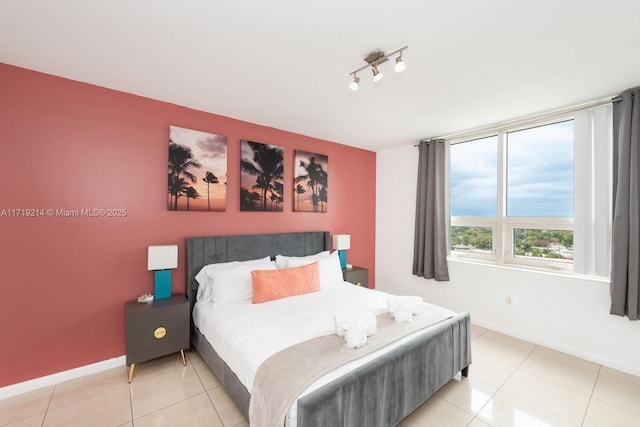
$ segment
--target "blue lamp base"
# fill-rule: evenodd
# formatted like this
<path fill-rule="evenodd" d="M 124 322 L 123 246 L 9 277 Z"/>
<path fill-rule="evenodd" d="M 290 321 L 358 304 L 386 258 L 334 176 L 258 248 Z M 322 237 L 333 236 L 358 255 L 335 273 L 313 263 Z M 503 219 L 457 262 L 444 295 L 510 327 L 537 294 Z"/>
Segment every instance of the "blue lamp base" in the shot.
<path fill-rule="evenodd" d="M 345 268 L 347 267 L 346 256 L 346 250 L 338 250 L 338 254 L 340 261 L 341 268 Z"/>
<path fill-rule="evenodd" d="M 157 270 L 154 272 L 155 282 L 155 288 L 154 297 L 156 300 L 160 299 L 171 298 L 171 269 L 166 270 Z"/>

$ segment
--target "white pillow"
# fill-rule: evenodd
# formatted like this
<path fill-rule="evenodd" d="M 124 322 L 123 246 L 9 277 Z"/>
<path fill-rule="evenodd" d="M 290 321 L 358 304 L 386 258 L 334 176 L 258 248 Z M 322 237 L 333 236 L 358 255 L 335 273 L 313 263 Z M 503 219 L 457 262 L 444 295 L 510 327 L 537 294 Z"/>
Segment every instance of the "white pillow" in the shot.
<path fill-rule="evenodd" d="M 244 261 L 235 261 L 220 263 L 209 264 L 203 267 L 198 273 L 195 278 L 199 284 L 196 297 L 198 302 L 199 301 L 209 300 L 211 296 L 211 290 L 212 280 L 208 272 L 212 272 L 218 270 L 240 265 L 255 265 L 268 264 L 272 263 L 270 256 L 262 258 Z"/>
<path fill-rule="evenodd" d="M 291 256 L 276 255 L 275 259 L 276 265 L 277 263 L 278 268 L 287 268 L 287 260 L 298 260 L 302 261 L 307 260 L 309 261 L 304 264 L 298 264 L 297 266 L 303 265 L 311 263 L 320 258 L 328 256 L 331 252 L 327 250 L 311 255 L 299 257 Z"/>
<path fill-rule="evenodd" d="M 268 263 L 254 264 L 243 264 L 215 270 L 207 272 L 212 280 L 210 300 L 216 305 L 220 305 L 237 302 L 251 302 L 253 297 L 253 284 L 251 272 L 257 270 L 277 270 L 277 267 L 273 261 Z"/>
<path fill-rule="evenodd" d="M 286 268 L 296 267 L 312 263 L 317 261 L 319 263 L 320 281 L 320 286 L 323 287 L 331 283 L 344 281 L 338 253 L 334 251 L 334 252 L 328 255 L 317 257 L 314 259 L 290 257 L 286 261 Z"/>

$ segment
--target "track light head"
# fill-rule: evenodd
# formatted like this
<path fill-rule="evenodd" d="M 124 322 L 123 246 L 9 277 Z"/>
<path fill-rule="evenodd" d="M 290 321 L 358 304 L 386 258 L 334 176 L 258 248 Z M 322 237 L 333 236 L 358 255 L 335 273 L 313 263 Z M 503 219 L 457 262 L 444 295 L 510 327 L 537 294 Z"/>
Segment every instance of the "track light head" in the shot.
<path fill-rule="evenodd" d="M 380 81 L 383 77 L 383 74 L 377 69 L 377 65 L 375 63 L 373 66 L 372 64 L 373 81 L 376 82 Z"/>
<path fill-rule="evenodd" d="M 350 84 L 349 86 L 352 91 L 358 91 L 359 87 L 360 78 L 358 77 L 354 74 L 354 79 Z"/>
<path fill-rule="evenodd" d="M 396 59 L 396 63 L 394 67 L 395 72 L 399 72 L 397 73 L 403 72 L 406 68 L 406 64 L 402 59 L 402 51 L 399 56 Z"/>

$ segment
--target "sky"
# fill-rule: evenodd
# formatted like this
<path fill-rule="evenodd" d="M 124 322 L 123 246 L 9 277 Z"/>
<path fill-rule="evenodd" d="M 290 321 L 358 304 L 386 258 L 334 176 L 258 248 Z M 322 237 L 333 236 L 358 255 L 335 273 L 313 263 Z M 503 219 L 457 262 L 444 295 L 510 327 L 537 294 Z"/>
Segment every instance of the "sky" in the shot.
<path fill-rule="evenodd" d="M 192 168 L 188 170 L 196 177 L 196 182 L 192 184 L 199 194 L 200 198 L 190 201 L 190 210 L 207 210 L 208 206 L 207 193 L 210 195 L 212 210 L 224 211 L 226 207 L 227 158 L 227 136 L 203 132 L 170 125 L 170 140 L 178 144 L 186 145 L 191 148 L 194 158 L 201 164 L 201 168 Z M 207 184 L 203 179 L 208 171 L 212 172 L 219 180 L 218 184 Z M 179 209 L 185 209 L 186 203 L 186 197 L 179 197 Z"/>
<path fill-rule="evenodd" d="M 507 216 L 522 217 L 573 217 L 573 120 L 508 133 L 506 138 L 507 200 L 506 206 Z M 498 137 L 493 136 L 476 140 L 452 145 L 450 154 L 451 216 L 497 216 L 498 178 Z"/>

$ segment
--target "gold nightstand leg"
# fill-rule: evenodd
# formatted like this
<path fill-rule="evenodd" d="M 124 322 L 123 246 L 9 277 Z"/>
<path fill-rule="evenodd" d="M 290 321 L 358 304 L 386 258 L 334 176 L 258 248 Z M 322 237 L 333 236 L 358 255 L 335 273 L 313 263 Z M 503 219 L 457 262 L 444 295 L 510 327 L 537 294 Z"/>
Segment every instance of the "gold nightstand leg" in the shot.
<path fill-rule="evenodd" d="M 182 358 L 183 366 L 186 366 L 186 361 L 185 357 L 184 350 L 180 350 L 181 356 Z"/>
<path fill-rule="evenodd" d="M 131 383 L 133 378 L 135 368 L 135 364 L 131 364 L 129 371 L 128 382 Z"/>

